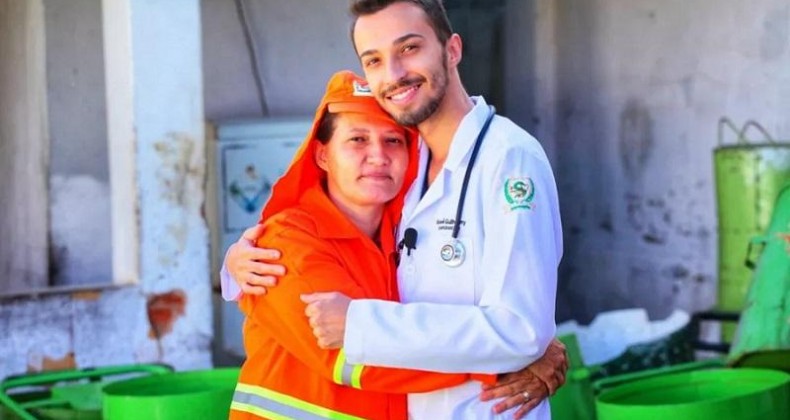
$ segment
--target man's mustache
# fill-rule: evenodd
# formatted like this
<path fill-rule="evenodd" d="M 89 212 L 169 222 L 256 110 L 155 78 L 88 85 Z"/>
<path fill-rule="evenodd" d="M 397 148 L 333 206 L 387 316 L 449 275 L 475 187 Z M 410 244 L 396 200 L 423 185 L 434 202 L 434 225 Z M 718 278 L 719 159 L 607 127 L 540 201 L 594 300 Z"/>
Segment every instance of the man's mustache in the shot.
<path fill-rule="evenodd" d="M 396 90 L 403 88 L 412 86 L 426 82 L 426 78 L 419 76 L 408 78 L 404 78 L 387 87 L 387 88 L 382 91 L 382 96 L 387 96 Z"/>

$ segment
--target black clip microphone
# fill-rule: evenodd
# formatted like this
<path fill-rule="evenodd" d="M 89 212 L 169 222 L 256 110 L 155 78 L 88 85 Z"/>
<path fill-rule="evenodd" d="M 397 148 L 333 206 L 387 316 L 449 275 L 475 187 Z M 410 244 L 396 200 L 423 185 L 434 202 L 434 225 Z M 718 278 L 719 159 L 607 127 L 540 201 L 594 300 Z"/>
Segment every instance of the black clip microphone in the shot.
<path fill-rule="evenodd" d="M 413 228 L 408 228 L 404 231 L 404 235 L 398 246 L 399 250 L 402 250 L 405 246 L 407 249 L 407 255 L 410 256 L 410 251 L 416 249 L 417 236 L 418 232 Z"/>

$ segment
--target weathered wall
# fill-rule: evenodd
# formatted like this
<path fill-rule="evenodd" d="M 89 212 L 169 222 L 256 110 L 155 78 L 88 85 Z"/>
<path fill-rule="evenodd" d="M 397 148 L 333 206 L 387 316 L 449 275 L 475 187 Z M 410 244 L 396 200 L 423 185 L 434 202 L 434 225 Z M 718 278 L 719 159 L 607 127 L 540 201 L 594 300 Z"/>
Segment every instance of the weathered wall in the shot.
<path fill-rule="evenodd" d="M 110 203 L 104 73 L 101 0 L 77 0 L 64 2 L 59 0 L 44 0 L 46 34 L 47 96 L 51 151 L 49 172 L 50 194 L 50 227 L 51 285 L 105 284 L 112 282 L 111 263 Z"/>
<path fill-rule="evenodd" d="M 0 0 L 0 62 L 0 180 L 0 269 L 0 286 L 7 291 L 27 289 L 46 285 L 48 279 L 47 258 L 47 177 L 43 169 L 47 167 L 48 150 L 49 146 L 46 113 L 41 113 L 46 106 L 46 92 L 43 12 L 42 1 L 19 2 L 14 0 Z"/>
<path fill-rule="evenodd" d="M 199 1 L 153 2 L 146 0 L 106 0 L 103 4 L 104 34 L 111 48 L 105 49 L 107 85 L 108 127 L 114 138 L 127 139 L 119 146 L 131 148 L 132 152 L 114 156 L 113 162 L 122 164 L 132 175 L 119 180 L 119 185 L 132 186 L 116 195 L 128 197 L 131 217 L 114 223 L 113 227 L 131 227 L 130 241 L 115 248 L 116 252 L 137 255 L 132 272 L 138 272 L 137 283 L 106 290 L 0 300 L 0 376 L 47 369 L 152 362 L 165 362 L 180 370 L 210 367 L 211 363 L 212 315 L 208 266 L 208 234 L 203 216 L 205 164 Z"/>
<path fill-rule="evenodd" d="M 711 151 L 717 146 L 717 120 L 724 115 L 740 122 L 754 117 L 779 138 L 790 139 L 790 4 L 783 0 L 653 1 L 600 0 L 583 2 L 555 0 L 553 49 L 556 86 L 553 109 L 537 108 L 536 116 L 553 120 L 555 166 L 560 192 L 566 243 L 560 288 L 559 317 L 589 318 L 601 310 L 634 306 L 645 306 L 653 316 L 664 316 L 673 308 L 696 310 L 709 308 L 716 300 L 717 226 Z"/>

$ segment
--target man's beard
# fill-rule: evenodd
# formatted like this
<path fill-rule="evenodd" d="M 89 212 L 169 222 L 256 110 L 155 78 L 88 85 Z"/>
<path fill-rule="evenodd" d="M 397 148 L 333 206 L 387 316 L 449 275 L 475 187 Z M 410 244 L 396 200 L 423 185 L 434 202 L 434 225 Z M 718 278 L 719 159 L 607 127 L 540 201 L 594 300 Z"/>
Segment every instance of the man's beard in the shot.
<path fill-rule="evenodd" d="M 403 111 L 396 114 L 397 111 L 387 110 L 392 116 L 398 124 L 409 126 L 415 126 L 423 122 L 435 113 L 446 94 L 448 74 L 446 62 L 446 52 L 442 58 L 442 68 L 440 72 L 435 72 L 430 75 L 430 79 L 431 84 L 436 90 L 435 95 L 429 97 L 427 102 L 422 106 L 412 111 Z M 381 96 L 382 101 L 393 90 L 418 84 L 424 84 L 426 81 L 424 77 L 403 78 L 395 84 L 387 88 Z"/>

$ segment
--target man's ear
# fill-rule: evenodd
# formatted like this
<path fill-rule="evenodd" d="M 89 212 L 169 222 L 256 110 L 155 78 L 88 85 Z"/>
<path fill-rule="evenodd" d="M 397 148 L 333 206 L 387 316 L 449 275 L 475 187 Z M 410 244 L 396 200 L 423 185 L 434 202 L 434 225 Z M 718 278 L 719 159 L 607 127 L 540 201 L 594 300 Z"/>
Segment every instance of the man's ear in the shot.
<path fill-rule="evenodd" d="M 314 156 L 316 164 L 324 171 L 328 171 L 327 154 L 327 146 L 323 144 L 319 143 L 315 149 L 315 156 Z"/>
<path fill-rule="evenodd" d="M 457 33 L 453 33 L 447 41 L 446 46 L 448 65 L 451 67 L 457 67 L 460 62 L 461 62 L 463 49 L 463 43 L 461 37 Z"/>

